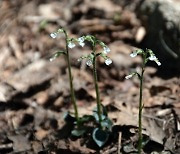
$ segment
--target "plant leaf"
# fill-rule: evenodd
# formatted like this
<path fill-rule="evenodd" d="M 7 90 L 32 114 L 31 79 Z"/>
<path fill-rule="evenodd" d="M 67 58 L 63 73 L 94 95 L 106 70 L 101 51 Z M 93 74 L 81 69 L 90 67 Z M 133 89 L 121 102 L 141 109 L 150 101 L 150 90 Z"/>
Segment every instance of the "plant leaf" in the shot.
<path fill-rule="evenodd" d="M 101 104 L 101 109 L 102 113 L 101 116 L 101 120 L 103 120 L 107 118 L 107 111 L 105 107 Z M 98 110 L 97 112 L 97 108 L 96 106 L 93 110 L 93 115 L 96 121 L 98 122 L 99 121 Z"/>
<path fill-rule="evenodd" d="M 109 130 L 111 130 L 113 124 L 111 120 L 107 117 L 101 122 L 101 125 L 104 129 L 104 127 L 108 129 Z"/>
<path fill-rule="evenodd" d="M 85 129 L 75 129 L 71 131 L 71 134 L 74 136 L 79 137 L 83 135 L 86 131 Z"/>
<path fill-rule="evenodd" d="M 99 122 L 99 117 L 97 112 L 94 112 L 93 115 L 96 121 Z M 107 119 L 106 118 L 106 116 L 102 114 L 101 115 L 101 120 Z"/>
<path fill-rule="evenodd" d="M 109 133 L 108 132 L 103 130 L 99 128 L 95 128 L 92 135 L 93 139 L 98 146 L 101 147 L 106 143 L 109 137 Z"/>
<path fill-rule="evenodd" d="M 67 52 L 63 51 L 60 50 L 56 52 L 53 56 L 57 57 L 56 58 L 62 55 L 65 55 L 66 53 Z"/>
<path fill-rule="evenodd" d="M 79 119 L 81 123 L 92 121 L 94 118 L 92 115 L 85 115 Z"/>
<path fill-rule="evenodd" d="M 67 122 L 74 123 L 76 121 L 75 117 L 72 116 L 68 113 L 70 112 L 66 112 L 64 115 L 64 120 Z"/>

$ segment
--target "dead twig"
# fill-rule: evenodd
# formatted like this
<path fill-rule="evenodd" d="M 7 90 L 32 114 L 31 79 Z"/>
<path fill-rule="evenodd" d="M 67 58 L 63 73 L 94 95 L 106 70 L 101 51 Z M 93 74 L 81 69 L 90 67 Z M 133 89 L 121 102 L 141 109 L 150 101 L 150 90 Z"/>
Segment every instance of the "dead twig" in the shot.
<path fill-rule="evenodd" d="M 118 154 L 120 154 L 121 145 L 122 133 L 123 132 L 119 132 L 118 143 Z"/>
<path fill-rule="evenodd" d="M 11 143 L 7 143 L 9 144 L 4 144 L 0 145 L 0 150 L 9 149 L 13 148 L 13 144 Z"/>

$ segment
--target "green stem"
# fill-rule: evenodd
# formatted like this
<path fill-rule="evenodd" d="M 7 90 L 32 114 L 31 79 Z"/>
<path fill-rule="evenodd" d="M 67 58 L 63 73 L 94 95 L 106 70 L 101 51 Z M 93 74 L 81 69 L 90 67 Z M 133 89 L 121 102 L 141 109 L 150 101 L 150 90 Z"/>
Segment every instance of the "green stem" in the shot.
<path fill-rule="evenodd" d="M 138 154 L 141 154 L 142 146 L 142 114 L 143 106 L 142 99 L 143 85 L 143 79 L 145 64 L 145 60 L 146 56 L 143 56 L 143 61 L 142 70 L 140 78 L 140 89 L 139 93 L 140 91 L 139 100 L 139 120 L 138 118 L 139 122 L 138 120 L 139 128 L 138 133 L 139 137 L 138 144 Z"/>
<path fill-rule="evenodd" d="M 95 88 L 96 92 L 96 96 L 97 108 L 97 113 L 98 113 L 100 128 L 101 126 L 101 120 L 102 122 L 101 115 L 101 105 L 99 91 L 98 83 L 97 78 L 96 62 L 96 58 L 95 47 L 95 43 L 93 46 L 93 55 L 94 53 L 93 62 L 93 75 Z"/>
<path fill-rule="evenodd" d="M 77 107 L 75 94 L 73 84 L 73 79 L 71 71 L 71 65 L 69 56 L 68 41 L 68 37 L 66 32 L 64 29 L 64 33 L 66 38 L 66 57 L 68 68 L 69 82 L 70 86 L 71 100 L 72 101 L 75 113 L 75 117 L 77 122 L 77 126 L 79 126 L 79 120 L 78 109 Z"/>

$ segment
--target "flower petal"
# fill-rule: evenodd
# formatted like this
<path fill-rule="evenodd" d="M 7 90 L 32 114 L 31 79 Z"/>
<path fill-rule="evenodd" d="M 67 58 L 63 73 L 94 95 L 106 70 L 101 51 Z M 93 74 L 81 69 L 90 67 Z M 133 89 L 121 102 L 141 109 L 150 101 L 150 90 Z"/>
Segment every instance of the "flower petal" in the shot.
<path fill-rule="evenodd" d="M 91 66 L 92 64 L 92 59 L 91 61 L 90 59 L 86 61 L 86 65 Z"/>
<path fill-rule="evenodd" d="M 130 54 L 130 58 L 131 57 L 133 58 L 137 56 L 137 52 L 134 52 Z"/>
<path fill-rule="evenodd" d="M 103 48 L 105 54 L 106 54 L 110 52 L 110 49 L 106 46 L 104 47 Z"/>
<path fill-rule="evenodd" d="M 133 77 L 133 74 L 129 74 L 131 75 L 125 76 L 125 79 L 129 79 Z"/>
<path fill-rule="evenodd" d="M 50 37 L 55 38 L 56 38 L 58 34 L 55 32 L 53 33 L 52 34 L 51 32 Z"/>
<path fill-rule="evenodd" d="M 108 59 L 105 60 L 105 64 L 108 65 L 110 65 L 112 62 L 112 60 L 108 58 Z"/>
<path fill-rule="evenodd" d="M 69 42 L 68 45 L 68 47 L 72 49 L 73 48 L 76 46 L 73 42 Z"/>
<path fill-rule="evenodd" d="M 84 47 L 85 43 L 83 42 L 79 42 L 79 45 L 83 47 Z"/>
<path fill-rule="evenodd" d="M 158 58 L 154 55 L 151 55 L 149 58 L 149 60 L 154 61 Z"/>

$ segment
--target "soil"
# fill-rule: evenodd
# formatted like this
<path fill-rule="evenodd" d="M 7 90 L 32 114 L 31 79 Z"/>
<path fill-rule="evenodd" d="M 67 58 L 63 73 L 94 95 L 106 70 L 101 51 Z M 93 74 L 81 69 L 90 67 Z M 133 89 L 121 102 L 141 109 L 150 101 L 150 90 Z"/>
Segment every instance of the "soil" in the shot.
<path fill-rule="evenodd" d="M 140 4 L 139 0 L 132 2 L 124 0 L 123 1 L 97 0 L 76 0 L 72 1 L 68 0 L 54 1 L 46 0 L 2 0 L 0 3 L 0 94 L 0 153 L 48 153 L 52 154 L 57 153 L 63 154 L 86 153 L 100 153 L 104 154 L 117 153 L 136 153 L 138 135 L 137 131 L 138 123 L 139 80 L 135 77 L 129 80 L 124 77 L 134 70 L 139 71 L 142 61 L 141 57 L 132 58 L 128 55 L 137 48 L 144 48 L 146 31 L 137 15 L 135 10 Z M 68 111 L 73 112 L 73 108 L 70 95 L 66 62 L 62 55 L 50 63 L 49 59 L 58 49 L 63 50 L 65 46 L 64 37 L 60 35 L 57 39 L 53 39 L 48 35 L 56 30 L 60 27 L 65 27 L 70 37 L 78 37 L 89 34 L 94 35 L 108 45 L 111 51 L 108 55 L 113 61 L 112 65 L 106 66 L 102 58 L 98 58 L 98 65 L 97 69 L 101 103 L 107 108 L 109 118 L 113 121 L 112 133 L 106 144 L 100 148 L 95 144 L 90 134 L 86 134 L 78 138 L 72 136 L 71 132 L 73 125 L 64 121 L 64 114 Z M 179 74 L 171 69 L 165 67 L 167 62 L 165 62 L 159 67 L 150 62 L 146 68 L 144 79 L 143 100 L 144 104 L 143 115 L 143 135 L 146 141 L 143 152 L 148 153 L 176 154 L 180 153 L 180 81 Z M 80 63 L 76 60 L 81 56 L 90 52 L 90 45 L 83 47 L 77 46 L 70 51 L 73 76 L 73 82 L 80 116 L 87 114 L 92 115 L 92 111 L 96 105 L 96 96 L 93 81 L 92 68 L 87 66 L 84 61 Z M 99 47 L 97 50 L 102 51 Z M 163 55 L 159 57 L 162 59 Z"/>

